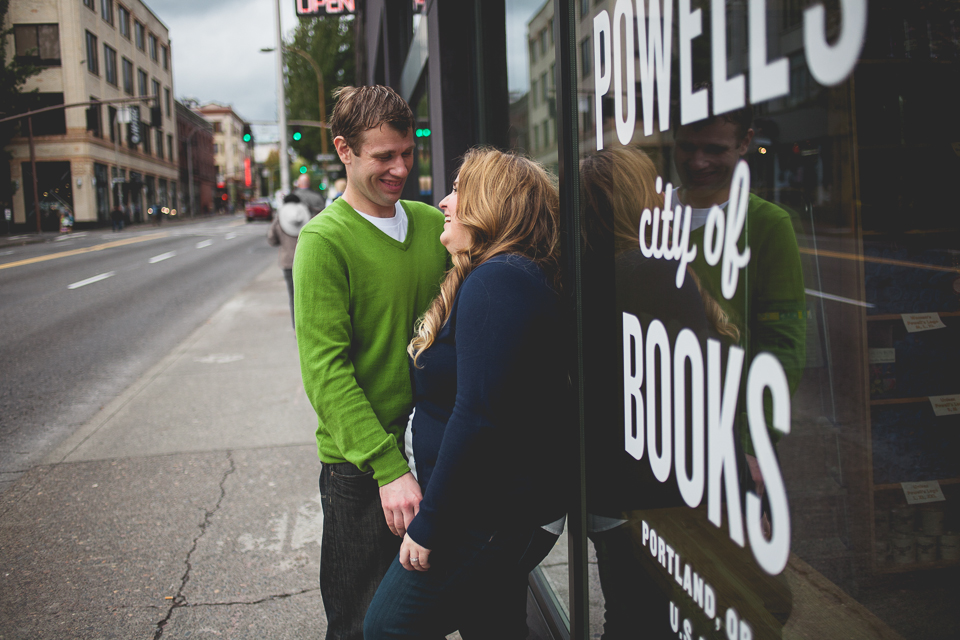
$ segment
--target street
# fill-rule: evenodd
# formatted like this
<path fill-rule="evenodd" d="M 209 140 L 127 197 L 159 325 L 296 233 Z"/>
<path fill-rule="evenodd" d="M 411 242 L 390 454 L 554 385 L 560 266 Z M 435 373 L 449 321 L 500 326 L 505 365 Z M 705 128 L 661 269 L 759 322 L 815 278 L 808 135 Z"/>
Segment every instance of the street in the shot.
<path fill-rule="evenodd" d="M 23 248 L 0 258 L 0 291 L 5 327 L 16 318 L 19 345 L 7 335 L 3 340 L 4 386 L 18 374 L 40 382 L 19 382 L 3 402 L 18 408 L 14 429 L 4 416 L 5 439 L 23 446 L 17 455 L 4 458 L 11 467 L 0 495 L 0 640 L 48 638 L 264 638 L 297 640 L 323 637 L 325 626 L 317 583 L 321 514 L 317 488 L 316 417 L 303 391 L 284 280 L 264 237 L 267 226 L 224 219 L 162 228 L 112 234 L 108 232 Z M 25 395 L 30 385 L 67 387 L 61 392 Z M 4 269 L 3 264 L 60 256 Z M 21 284 L 33 273 L 36 285 Z"/>
<path fill-rule="evenodd" d="M 22 246 L 0 246 L 0 459 L 0 492 L 127 387 L 275 259 L 277 251 L 265 243 L 266 224 L 245 224 L 242 218 L 222 217 L 202 222 L 171 224 L 159 228 L 142 226 L 114 233 L 105 230 L 59 236 L 55 241 Z"/>

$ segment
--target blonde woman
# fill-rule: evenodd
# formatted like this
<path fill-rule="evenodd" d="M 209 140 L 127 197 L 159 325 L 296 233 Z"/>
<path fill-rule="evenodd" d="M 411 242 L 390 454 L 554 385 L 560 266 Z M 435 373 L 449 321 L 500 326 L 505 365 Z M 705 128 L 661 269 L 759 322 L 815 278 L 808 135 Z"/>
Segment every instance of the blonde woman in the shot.
<path fill-rule="evenodd" d="M 378 589 L 365 620 L 364 638 L 440 638 L 457 629 L 464 638 L 526 638 L 526 574 L 542 560 L 556 541 L 558 531 L 549 527 L 563 516 L 563 481 L 567 473 L 561 425 L 566 385 L 558 292 L 558 193 L 546 171 L 532 160 L 490 149 L 475 149 L 467 153 L 451 193 L 439 203 L 446 219 L 440 240 L 452 256 L 453 266 L 409 346 L 415 393 L 415 411 L 412 424 L 416 469 L 423 496 L 418 513 L 409 526 L 398 555 Z"/>

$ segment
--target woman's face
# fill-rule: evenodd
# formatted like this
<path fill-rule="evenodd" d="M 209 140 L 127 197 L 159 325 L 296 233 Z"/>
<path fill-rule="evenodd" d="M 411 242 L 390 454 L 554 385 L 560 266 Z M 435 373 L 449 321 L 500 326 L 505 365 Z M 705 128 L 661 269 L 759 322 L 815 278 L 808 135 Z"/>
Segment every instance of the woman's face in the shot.
<path fill-rule="evenodd" d="M 440 237 L 441 242 L 450 254 L 454 254 L 467 249 L 472 241 L 471 232 L 460 223 L 457 213 L 459 177 L 454 182 L 452 192 L 445 197 L 439 204 L 439 208 L 443 211 L 445 217 L 444 230 Z"/>

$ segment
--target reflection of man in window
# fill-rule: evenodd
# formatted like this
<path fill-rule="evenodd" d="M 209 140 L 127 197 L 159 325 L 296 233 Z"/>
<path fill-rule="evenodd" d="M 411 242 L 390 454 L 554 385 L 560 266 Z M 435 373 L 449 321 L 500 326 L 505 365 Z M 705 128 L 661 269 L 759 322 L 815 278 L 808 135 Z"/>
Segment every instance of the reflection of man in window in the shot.
<path fill-rule="evenodd" d="M 673 200 L 693 209 L 690 244 L 697 244 L 697 255 L 692 265 L 706 291 L 717 301 L 740 331 L 740 346 L 745 349 L 746 367 L 759 352 L 770 352 L 779 360 L 787 376 L 792 394 L 797 389 L 805 362 L 805 295 L 797 240 L 789 214 L 781 208 L 754 195 L 750 194 L 745 225 L 737 244 L 739 252 L 750 246 L 750 262 L 740 274 L 735 294 L 728 300 L 722 295 L 720 283 L 721 265 L 709 266 L 703 255 L 704 225 L 711 207 L 718 206 L 726 212 L 734 169 L 748 150 L 753 138 L 752 109 L 748 107 L 683 126 L 675 130 L 675 163 L 682 185 L 675 190 Z M 747 427 L 745 405 L 741 396 L 737 425 L 751 476 L 757 486 L 757 493 L 763 497 L 763 482 Z M 772 410 L 768 398 L 765 402 L 768 430 L 775 443 L 780 434 L 772 428 Z M 769 534 L 769 524 L 765 519 L 765 532 Z"/>

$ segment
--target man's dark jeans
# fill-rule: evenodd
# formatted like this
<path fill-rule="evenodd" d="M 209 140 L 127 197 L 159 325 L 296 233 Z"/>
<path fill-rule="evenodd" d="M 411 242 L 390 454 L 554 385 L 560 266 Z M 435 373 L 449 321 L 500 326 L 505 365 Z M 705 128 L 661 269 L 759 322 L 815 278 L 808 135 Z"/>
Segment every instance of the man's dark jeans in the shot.
<path fill-rule="evenodd" d="M 347 463 L 330 464 L 323 463 L 319 482 L 324 520 L 321 545 L 320 576 L 321 595 L 327 618 L 326 640 L 362 640 L 364 616 L 377 588 L 399 549 L 401 539 L 389 532 L 380 502 L 378 483 L 374 480 L 372 471 L 363 474 L 357 466 Z"/>

